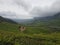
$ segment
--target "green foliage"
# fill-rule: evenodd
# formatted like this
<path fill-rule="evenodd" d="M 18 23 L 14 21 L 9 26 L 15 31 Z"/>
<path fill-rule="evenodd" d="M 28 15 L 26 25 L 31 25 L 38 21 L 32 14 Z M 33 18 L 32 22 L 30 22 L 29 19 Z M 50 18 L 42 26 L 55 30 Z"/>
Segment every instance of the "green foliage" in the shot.
<path fill-rule="evenodd" d="M 46 27 L 48 26 L 44 26 L 41 22 L 41 25 L 37 27 L 38 26 L 26 26 L 26 30 L 24 32 L 20 32 L 18 28 L 19 25 L 17 24 L 13 24 L 5 22 L 1 23 L 0 24 L 0 45 L 60 45 L 60 32 L 52 32 L 54 31 L 50 30 L 50 28 Z"/>
<path fill-rule="evenodd" d="M 14 24 L 5 22 L 1 22 L 3 23 L 0 23 L 0 30 L 11 31 L 16 32 L 14 31 L 18 31 L 18 27 L 19 25 L 18 24 Z"/>
<path fill-rule="evenodd" d="M 60 45 L 60 33 L 45 34 L 41 33 L 42 34 L 34 34 L 30 35 L 22 33 L 17 33 L 5 31 L 0 31 L 0 45 Z"/>

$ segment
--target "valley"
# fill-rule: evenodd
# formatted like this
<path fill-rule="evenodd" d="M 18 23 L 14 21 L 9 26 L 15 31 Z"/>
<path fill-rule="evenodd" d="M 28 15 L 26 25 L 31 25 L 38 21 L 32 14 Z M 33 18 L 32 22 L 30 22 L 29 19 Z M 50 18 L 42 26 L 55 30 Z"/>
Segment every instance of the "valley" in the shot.
<path fill-rule="evenodd" d="M 43 19 L 40 20 L 40 19 L 37 20 L 36 18 L 33 22 L 32 20 L 32 23 L 24 24 L 18 23 L 20 24 L 16 23 L 11 23 L 7 21 L 5 21 L 3 17 L 0 19 L 0 45 L 60 45 L 60 18 L 57 14 L 57 17 L 53 16 L 55 18 L 51 19 L 50 18 L 48 19 L 47 20 L 45 16 L 45 19 L 41 20 Z M 18 30 L 20 29 L 17 27 L 22 26 L 26 27 L 26 30 L 22 32 Z M 59 15 L 60 15 L 60 14 L 59 13 Z M 59 17 L 59 18 L 58 19 L 58 17 Z M 3 19 L 3 20 L 2 21 L 2 19 Z"/>

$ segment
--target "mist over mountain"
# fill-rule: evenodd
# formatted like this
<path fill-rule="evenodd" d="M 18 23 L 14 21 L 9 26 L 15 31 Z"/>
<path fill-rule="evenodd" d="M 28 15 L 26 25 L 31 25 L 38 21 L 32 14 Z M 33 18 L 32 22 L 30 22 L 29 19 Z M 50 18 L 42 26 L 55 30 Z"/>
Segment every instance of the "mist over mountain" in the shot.
<path fill-rule="evenodd" d="M 19 23 L 32 23 L 34 21 L 38 20 L 43 21 L 47 21 L 52 19 L 56 16 L 54 16 L 55 14 L 59 15 L 56 13 L 60 12 L 60 0 L 0 0 L 0 16 L 2 16 L 2 17 L 11 19 Z"/>
<path fill-rule="evenodd" d="M 57 13 L 51 16 L 41 17 L 36 17 L 33 19 L 44 21 L 48 21 L 53 19 L 57 19 L 60 18 L 60 12 Z"/>
<path fill-rule="evenodd" d="M 47 15 L 50 15 L 50 16 L 44 16 L 44 17 L 40 17 L 40 16 L 39 17 L 34 17 L 33 19 L 19 19 L 15 16 L 17 14 L 11 13 L 11 12 L 2 12 L 0 13 L 0 17 L 3 16 L 5 19 L 8 19 L 8 20 L 10 19 L 18 23 L 21 23 L 21 24 L 33 23 L 34 22 L 34 23 L 38 21 L 49 21 L 49 20 L 57 19 L 60 18 L 60 12 L 53 14 L 48 13 Z M 11 18 L 10 16 L 15 17 L 15 18 Z M 6 15 L 7 17 L 5 17 Z M 34 22 L 34 21 L 36 21 Z"/>
<path fill-rule="evenodd" d="M 25 19 L 32 19 L 36 17 L 40 17 L 51 16 L 59 12 L 60 12 L 60 0 L 0 0 L 0 12 L 3 13 L 8 13 L 8 16 L 7 14 L 5 15 L 1 15 L 4 17 L 12 18 Z M 10 13 L 11 13 L 11 14 L 10 15 Z"/>
<path fill-rule="evenodd" d="M 16 24 L 18 23 L 10 19 L 2 17 L 1 15 L 0 17 L 0 23 L 5 23 L 6 22 Z"/>
<path fill-rule="evenodd" d="M 13 19 L 17 17 L 15 15 L 17 14 L 13 12 L 14 13 L 10 12 L 6 12 L 2 11 L 4 12 L 0 12 L 0 16 L 7 18 L 8 18 Z M 12 17 L 13 17 L 14 18 L 12 18 Z"/>
<path fill-rule="evenodd" d="M 36 26 L 40 26 L 42 22 L 44 26 L 51 27 L 52 25 L 52 28 L 56 28 L 60 27 L 60 12 L 59 12 L 57 13 L 52 16 L 40 17 L 35 17 L 33 22 L 32 25 Z"/>
<path fill-rule="evenodd" d="M 35 20 L 33 19 L 12 19 L 15 21 L 20 24 L 29 24 L 33 22 Z"/>
<path fill-rule="evenodd" d="M 40 17 L 35 17 L 34 19 L 38 21 L 40 20 L 41 21 L 49 21 L 55 19 L 60 19 L 60 12 L 58 13 L 57 13 L 52 16 Z"/>

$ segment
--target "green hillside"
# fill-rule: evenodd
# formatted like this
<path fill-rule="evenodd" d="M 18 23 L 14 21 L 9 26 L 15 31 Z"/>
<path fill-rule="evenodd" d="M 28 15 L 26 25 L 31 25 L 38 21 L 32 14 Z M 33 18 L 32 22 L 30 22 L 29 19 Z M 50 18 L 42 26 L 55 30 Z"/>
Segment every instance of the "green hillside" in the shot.
<path fill-rule="evenodd" d="M 52 16 L 49 16 L 40 18 L 40 17 L 35 19 L 31 25 L 31 26 L 42 27 L 43 27 L 45 31 L 45 29 L 51 30 L 49 32 L 51 31 L 56 32 L 60 32 L 60 13 L 58 13 Z M 41 28 L 40 27 L 40 29 L 41 29 Z"/>
<path fill-rule="evenodd" d="M 39 34 L 34 34 L 30 35 L 22 33 L 17 33 L 5 31 L 0 31 L 0 45 L 60 45 L 60 33 L 56 33 L 46 34 L 41 33 Z"/>
<path fill-rule="evenodd" d="M 1 23 L 0 24 L 0 45 L 60 45 L 60 32 L 56 32 L 48 33 L 49 32 L 47 28 L 45 27 L 41 27 L 44 25 L 42 25 L 39 27 L 34 26 L 36 27 L 29 26 L 26 26 L 26 30 L 24 32 L 20 32 L 18 29 L 19 24 L 18 26 L 18 24 L 14 24 L 5 22 Z"/>
<path fill-rule="evenodd" d="M 51 20 L 49 18 L 49 21 L 38 21 L 28 25 L 24 25 L 26 28 L 26 30 L 22 32 L 21 33 L 18 28 L 20 25 L 23 26 L 20 24 L 18 24 L 6 22 L 2 21 L 4 22 L 0 22 L 0 45 L 60 45 L 60 18 L 55 18 Z"/>
<path fill-rule="evenodd" d="M 9 31 L 17 31 L 18 27 L 18 24 L 15 24 L 6 22 L 2 22 L 1 24 L 0 22 L 0 30 Z"/>
<path fill-rule="evenodd" d="M 0 17 L 0 23 L 5 22 L 17 24 L 17 22 L 16 22 L 11 19 L 5 18 L 1 16 Z"/>
<path fill-rule="evenodd" d="M 60 34 L 59 36 L 60 33 L 56 33 L 48 34 L 42 34 L 44 33 L 30 35 L 22 33 L 16 33 L 5 31 L 0 31 L 0 45 L 60 45 Z M 2 35 L 2 33 L 3 33 L 3 34 Z"/>

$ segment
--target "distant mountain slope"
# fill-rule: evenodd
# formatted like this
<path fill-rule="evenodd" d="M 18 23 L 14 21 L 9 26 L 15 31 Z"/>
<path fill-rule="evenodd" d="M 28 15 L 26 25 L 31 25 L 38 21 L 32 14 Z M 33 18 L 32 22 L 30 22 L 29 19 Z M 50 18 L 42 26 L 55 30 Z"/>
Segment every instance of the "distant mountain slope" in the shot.
<path fill-rule="evenodd" d="M 38 25 L 36 26 L 41 25 L 41 23 L 45 25 L 57 26 L 60 26 L 60 12 L 52 16 L 42 17 L 36 17 L 33 22 L 32 24 L 36 25 Z"/>
<path fill-rule="evenodd" d="M 40 17 L 33 18 L 36 20 L 39 21 L 48 21 L 54 19 L 58 19 L 59 18 L 60 20 L 60 12 L 56 14 L 55 14 L 52 16 Z"/>
<path fill-rule="evenodd" d="M 12 19 L 15 21 L 20 24 L 26 25 L 32 23 L 33 21 L 33 19 Z"/>
<path fill-rule="evenodd" d="M 13 23 L 16 24 L 16 22 L 10 19 L 2 17 L 1 15 L 0 18 L 0 23 L 3 22 Z"/>

